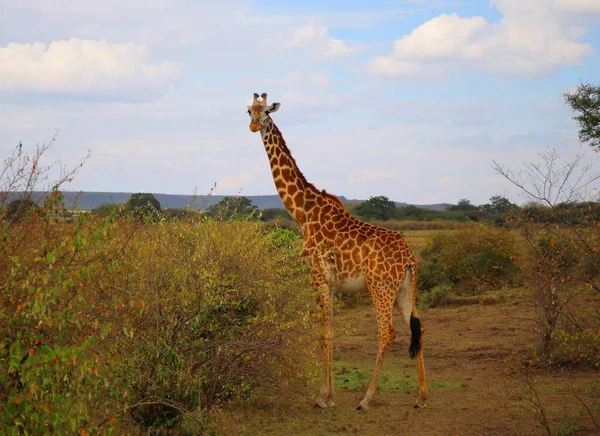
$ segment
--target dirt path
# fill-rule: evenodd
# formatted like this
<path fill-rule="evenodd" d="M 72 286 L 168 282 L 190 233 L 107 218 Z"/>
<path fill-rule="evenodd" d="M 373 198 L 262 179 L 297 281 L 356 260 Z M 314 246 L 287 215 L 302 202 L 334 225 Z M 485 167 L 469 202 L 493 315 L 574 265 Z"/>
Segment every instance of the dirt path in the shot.
<path fill-rule="evenodd" d="M 534 337 L 531 309 L 517 298 L 496 306 L 477 305 L 431 309 L 421 313 L 426 328 L 425 359 L 431 395 L 427 408 L 416 409 L 412 407 L 417 394 L 416 363 L 408 357 L 408 329 L 396 322 L 398 337 L 384 364 L 377 398 L 368 412 L 354 410 L 364 393 L 371 372 L 376 349 L 376 328 L 373 310 L 367 304 L 344 310 L 336 316 L 337 335 L 334 357 L 337 389 L 336 408 L 323 410 L 312 408 L 309 399 L 275 417 L 267 411 L 243 414 L 235 427 L 220 428 L 219 434 L 280 435 L 319 435 L 342 434 L 389 435 L 419 434 L 426 435 L 530 435 L 548 434 L 531 413 L 518 405 L 528 405 L 529 391 L 526 384 L 511 369 L 525 362 L 528 344 Z M 551 422 L 554 434 L 569 434 L 586 435 L 597 434 L 592 422 L 569 392 L 573 385 L 587 399 L 600 394 L 600 376 L 598 372 L 565 371 L 539 374 L 536 387 Z"/>

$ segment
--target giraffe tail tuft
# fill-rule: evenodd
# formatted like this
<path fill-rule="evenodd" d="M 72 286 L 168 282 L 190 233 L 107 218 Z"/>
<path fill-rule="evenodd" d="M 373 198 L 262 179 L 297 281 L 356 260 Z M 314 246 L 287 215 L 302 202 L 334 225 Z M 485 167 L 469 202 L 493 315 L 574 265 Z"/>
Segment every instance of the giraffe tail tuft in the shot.
<path fill-rule="evenodd" d="M 421 323 L 419 318 L 415 316 L 411 313 L 410 320 L 411 340 L 409 348 L 410 357 L 415 358 L 417 354 L 421 347 L 421 334 L 422 336 L 421 327 Z"/>

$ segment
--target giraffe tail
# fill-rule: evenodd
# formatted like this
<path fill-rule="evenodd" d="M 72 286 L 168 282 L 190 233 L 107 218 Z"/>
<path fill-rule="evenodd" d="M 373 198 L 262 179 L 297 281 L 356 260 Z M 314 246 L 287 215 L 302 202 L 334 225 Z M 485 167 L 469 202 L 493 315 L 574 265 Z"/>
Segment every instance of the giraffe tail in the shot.
<path fill-rule="evenodd" d="M 415 273 L 415 267 L 409 265 L 406 269 L 396 301 L 403 315 L 405 320 L 411 331 L 411 339 L 409 349 L 410 357 L 415 358 L 421 348 L 422 334 L 422 329 L 421 322 L 417 314 L 415 304 L 415 296 L 417 283 Z"/>
<path fill-rule="evenodd" d="M 411 339 L 409 349 L 410 357 L 415 358 L 421 346 L 421 338 L 422 334 L 421 327 L 421 322 L 419 318 L 415 314 L 411 313 L 410 317 L 410 321 Z"/>

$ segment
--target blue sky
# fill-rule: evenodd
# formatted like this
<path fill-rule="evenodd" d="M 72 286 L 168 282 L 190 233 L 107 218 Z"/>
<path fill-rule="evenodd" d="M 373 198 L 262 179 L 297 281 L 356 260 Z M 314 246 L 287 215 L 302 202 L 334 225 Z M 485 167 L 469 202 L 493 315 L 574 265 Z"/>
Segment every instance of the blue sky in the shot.
<path fill-rule="evenodd" d="M 556 147 L 566 159 L 581 151 L 593 162 L 599 158 L 577 141 L 577 127 L 561 96 L 582 81 L 596 81 L 600 70 L 600 0 L 415 0 L 329 1 L 223 0 L 216 2 L 181 0 L 53 0 L 0 0 L 0 155 L 5 158 L 20 140 L 28 150 L 49 139 L 58 130 L 57 142 L 46 158 L 74 164 L 91 149 L 92 156 L 67 190 L 151 192 L 181 194 L 208 192 L 216 182 L 216 194 L 271 194 L 276 193 L 259 135 L 249 132 L 246 105 L 254 92 L 268 92 L 269 100 L 283 103 L 274 117 L 304 174 L 321 188 L 353 199 L 384 194 L 394 200 L 417 204 L 457 201 L 464 197 L 479 205 L 498 193 L 520 203 L 518 192 L 490 168 L 493 159 L 516 171 L 526 162 L 536 161 L 546 147 Z"/>

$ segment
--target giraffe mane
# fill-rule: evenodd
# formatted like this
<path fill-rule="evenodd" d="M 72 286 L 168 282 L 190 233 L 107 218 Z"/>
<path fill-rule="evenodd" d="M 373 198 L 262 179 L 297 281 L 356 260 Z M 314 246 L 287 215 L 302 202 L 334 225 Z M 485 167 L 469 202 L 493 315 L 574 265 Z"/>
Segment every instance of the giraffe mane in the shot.
<path fill-rule="evenodd" d="M 281 140 L 280 145 L 293 164 L 296 168 L 299 176 L 303 181 L 308 188 L 314 190 L 314 192 L 318 193 L 338 206 L 343 208 L 343 204 L 339 198 L 333 194 L 329 193 L 325 190 L 320 190 L 315 187 L 315 185 L 308 181 L 300 169 L 284 138 L 276 124 L 274 123 L 269 115 L 267 115 L 271 121 L 274 131 L 274 133 L 278 135 Z"/>
<path fill-rule="evenodd" d="M 321 192 L 322 195 L 326 198 L 332 201 L 338 205 L 339 206 L 343 208 L 343 204 L 339 198 L 333 194 L 329 193 L 324 189 Z"/>

